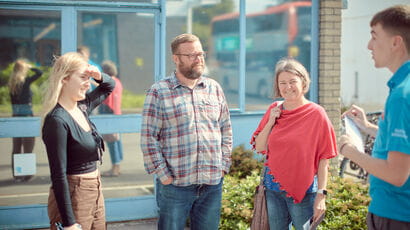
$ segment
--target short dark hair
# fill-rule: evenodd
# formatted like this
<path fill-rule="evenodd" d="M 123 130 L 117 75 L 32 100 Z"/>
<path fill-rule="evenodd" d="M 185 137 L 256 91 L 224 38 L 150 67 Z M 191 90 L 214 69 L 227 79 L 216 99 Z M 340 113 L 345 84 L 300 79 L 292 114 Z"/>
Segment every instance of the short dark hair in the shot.
<path fill-rule="evenodd" d="M 374 15 L 370 23 L 370 26 L 375 26 L 376 24 L 380 24 L 384 30 L 393 35 L 397 35 L 402 37 L 406 46 L 408 54 L 410 54 L 410 5 L 396 5 L 381 11 Z"/>
<path fill-rule="evenodd" d="M 179 36 L 175 37 L 171 43 L 171 48 L 172 54 L 174 54 L 178 53 L 178 49 L 180 44 L 186 43 L 190 43 L 198 41 L 200 41 L 198 37 L 192 34 L 184 33 L 186 34 L 177 35 Z"/>
<path fill-rule="evenodd" d="M 111 76 L 117 76 L 118 73 L 117 68 L 115 63 L 109 60 L 107 60 L 103 62 L 101 67 L 102 67 L 103 72 Z"/>

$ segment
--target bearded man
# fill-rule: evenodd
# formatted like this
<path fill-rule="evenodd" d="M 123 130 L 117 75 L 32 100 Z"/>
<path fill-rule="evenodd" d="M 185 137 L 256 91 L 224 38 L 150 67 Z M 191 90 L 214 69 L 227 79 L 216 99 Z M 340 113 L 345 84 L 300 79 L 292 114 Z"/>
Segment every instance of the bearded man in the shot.
<path fill-rule="evenodd" d="M 153 84 L 147 92 L 142 116 L 141 139 L 141 146 L 144 156 L 144 165 L 147 172 L 156 175 L 156 197 L 159 210 L 158 230 L 183 230 L 189 216 L 191 229 L 217 230 L 219 226 L 222 192 L 223 177 L 229 170 L 231 164 L 232 134 L 229 110 L 222 88 L 215 80 L 208 78 L 203 75 L 205 67 L 205 53 L 198 37 L 191 34 L 182 34 L 173 39 L 171 45 L 173 61 L 177 67 L 172 75 Z"/>

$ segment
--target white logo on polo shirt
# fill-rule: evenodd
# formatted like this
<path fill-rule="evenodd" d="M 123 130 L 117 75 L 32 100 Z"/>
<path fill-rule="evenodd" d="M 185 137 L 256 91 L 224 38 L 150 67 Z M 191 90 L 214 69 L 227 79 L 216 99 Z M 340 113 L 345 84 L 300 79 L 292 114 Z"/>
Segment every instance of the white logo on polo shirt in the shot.
<path fill-rule="evenodd" d="M 396 137 L 407 139 L 407 137 L 406 133 L 404 129 L 395 129 L 393 133 L 392 132 L 391 136 Z"/>

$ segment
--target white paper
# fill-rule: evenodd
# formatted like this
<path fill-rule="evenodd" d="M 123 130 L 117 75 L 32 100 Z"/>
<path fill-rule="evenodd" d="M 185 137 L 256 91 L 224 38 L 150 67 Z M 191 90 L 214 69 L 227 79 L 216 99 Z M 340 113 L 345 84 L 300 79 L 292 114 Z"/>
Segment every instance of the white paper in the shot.
<path fill-rule="evenodd" d="M 303 230 L 309 230 L 310 229 L 310 225 L 311 219 L 309 219 L 303 226 Z"/>
<path fill-rule="evenodd" d="M 357 126 L 349 117 L 345 116 L 344 118 L 344 122 L 346 131 L 346 134 L 351 138 L 352 142 L 351 144 L 353 144 L 360 152 L 364 152 L 364 144 L 362 135 L 358 127 Z"/>
<path fill-rule="evenodd" d="M 35 153 L 24 153 L 20 154 L 13 154 L 14 169 L 14 175 L 16 176 L 20 176 L 35 175 L 36 173 L 36 157 Z"/>
<path fill-rule="evenodd" d="M 306 222 L 302 227 L 303 227 L 303 230 L 316 230 L 316 229 L 318 226 L 323 220 L 325 216 L 325 213 L 323 213 L 318 219 L 317 221 L 313 222 L 313 217 Z"/>

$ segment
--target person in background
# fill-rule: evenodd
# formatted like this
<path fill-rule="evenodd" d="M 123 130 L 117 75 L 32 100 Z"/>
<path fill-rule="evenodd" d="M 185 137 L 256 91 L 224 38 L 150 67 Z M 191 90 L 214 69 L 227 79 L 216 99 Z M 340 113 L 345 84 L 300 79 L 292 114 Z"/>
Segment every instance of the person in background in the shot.
<path fill-rule="evenodd" d="M 77 52 L 82 55 L 89 64 L 97 67 L 100 72 L 102 72 L 102 69 L 100 65 L 96 63 L 91 59 L 90 58 L 90 48 L 86 46 L 82 45 L 77 48 Z M 90 79 L 91 83 L 91 86 L 89 90 L 90 91 L 95 90 L 93 89 L 99 85 L 92 79 Z M 96 112 L 95 110 L 94 113 Z"/>
<path fill-rule="evenodd" d="M 356 163 L 370 174 L 370 187 L 369 192 L 371 200 L 367 217 L 367 225 L 369 230 L 410 230 L 410 138 L 410 15 L 410 5 L 400 5 L 388 8 L 374 15 L 370 23 L 371 31 L 371 38 L 368 44 L 368 48 L 371 52 L 376 68 L 388 68 L 393 74 L 387 84 L 390 90 L 383 113 L 379 120 L 378 125 L 374 125 L 367 121 L 364 109 L 354 105 L 343 114 L 353 120 L 362 131 L 372 136 L 376 137 L 371 156 L 359 151 L 353 144 L 349 136 L 345 135 L 341 136 L 339 143 L 339 152 Z"/>
<path fill-rule="evenodd" d="M 32 96 L 33 94 L 30 88 L 31 84 L 42 76 L 42 71 L 37 68 L 33 68 L 26 60 L 22 59 L 18 59 L 14 64 L 13 71 L 10 77 L 9 84 L 9 89 L 12 107 L 12 117 L 22 117 L 33 116 L 32 103 Z M 35 137 L 14 137 L 13 140 L 13 145 L 12 154 L 27 153 L 32 153 L 34 148 Z M 15 181 L 26 181 L 30 180 L 34 176 L 14 176 L 14 166 L 12 166 L 13 176 Z M 34 74 L 28 77 L 30 69 Z"/>
<path fill-rule="evenodd" d="M 99 114 L 110 114 L 121 115 L 121 107 L 123 86 L 119 78 L 117 77 L 118 73 L 116 65 L 111 61 L 103 61 L 102 66 L 103 72 L 110 76 L 115 82 L 115 87 L 113 91 L 107 98 L 99 107 Z M 120 134 L 116 134 L 115 137 L 118 137 L 118 140 L 112 141 L 106 140 L 107 145 L 109 149 L 111 159 L 112 167 L 109 171 L 102 173 L 102 176 L 109 177 L 116 177 L 120 175 L 120 164 L 123 159 L 123 151 L 121 139 Z"/>
<path fill-rule="evenodd" d="M 296 230 L 302 230 L 305 223 L 312 218 L 315 222 L 325 213 L 325 200 L 327 193 L 326 189 L 328 174 L 328 159 L 335 157 L 337 153 L 336 139 L 333 127 L 324 109 L 320 106 L 306 99 L 304 95 L 308 92 L 310 81 L 309 75 L 304 66 L 296 60 L 291 58 L 283 58 L 276 64 L 274 89 L 276 98 L 283 98 L 283 101 L 276 101 L 270 105 L 251 139 L 251 143 L 256 151 L 266 155 L 264 181 L 270 229 L 275 230 L 287 229 L 291 222 Z"/>
<path fill-rule="evenodd" d="M 147 172 L 156 175 L 157 201 L 159 209 L 158 230 L 183 230 L 189 215 L 191 229 L 206 230 L 217 230 L 219 225 L 222 194 L 223 177 L 229 170 L 231 164 L 232 134 L 229 110 L 222 88 L 216 81 L 203 75 L 205 64 L 205 53 L 198 37 L 191 34 L 181 34 L 173 39 L 171 45 L 173 62 L 177 65 L 175 72 L 170 76 L 154 84 L 147 92 L 142 116 L 141 135 L 141 147 L 144 157 L 144 165 Z"/>
<path fill-rule="evenodd" d="M 77 52 L 84 56 L 84 57 L 89 64 L 95 66 L 99 69 L 100 72 L 102 72 L 102 70 L 101 66 L 93 61 L 90 57 L 91 53 L 90 52 L 90 48 L 86 46 L 82 45 L 77 48 Z"/>
<path fill-rule="evenodd" d="M 74 52 L 69 52 L 56 59 L 50 74 L 49 86 L 44 99 L 44 109 L 45 115 L 42 128 L 42 138 L 46 148 L 49 164 L 52 184 L 50 190 L 48 201 L 48 213 L 50 220 L 50 228 L 54 230 L 60 224 L 66 229 L 90 229 L 101 230 L 106 229 L 104 199 L 102 192 L 100 175 L 97 163 L 101 162 L 104 145 L 102 138 L 98 133 L 94 124 L 90 121 L 89 116 L 92 110 L 102 103 L 114 89 L 116 83 L 108 75 L 100 73 L 96 67 L 88 64 L 84 57 Z M 91 77 L 99 84 L 97 88 L 88 93 Z"/>

